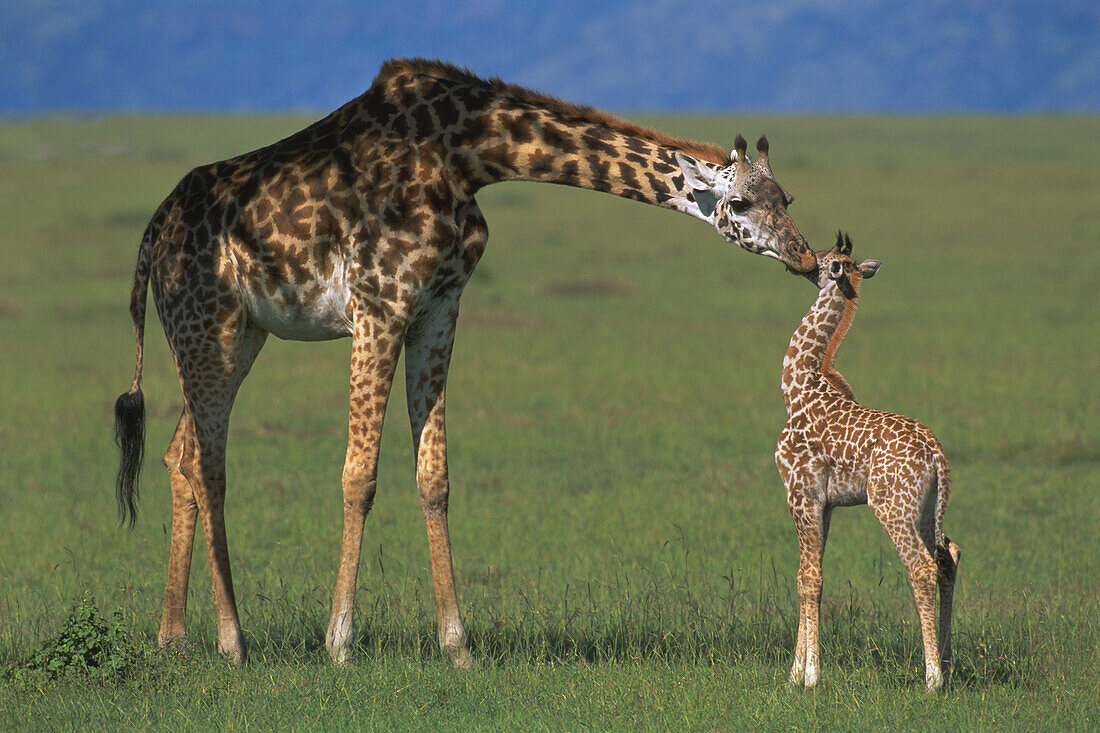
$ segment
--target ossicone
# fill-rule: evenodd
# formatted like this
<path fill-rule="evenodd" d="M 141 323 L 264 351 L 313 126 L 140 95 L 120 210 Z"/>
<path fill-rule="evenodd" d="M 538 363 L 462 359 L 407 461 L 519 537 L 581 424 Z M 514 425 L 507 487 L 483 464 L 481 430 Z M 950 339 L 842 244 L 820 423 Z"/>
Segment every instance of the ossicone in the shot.
<path fill-rule="evenodd" d="M 768 156 L 769 148 L 769 144 L 766 136 L 761 136 L 757 143 L 757 150 L 759 154 L 755 166 L 771 178 L 772 175 Z"/>
<path fill-rule="evenodd" d="M 742 135 L 738 134 L 735 139 L 734 143 L 734 147 L 730 155 L 731 162 L 740 167 L 746 165 L 748 161 L 746 153 L 747 147 L 747 142 Z"/>
<path fill-rule="evenodd" d="M 844 255 L 850 255 L 852 251 L 852 243 L 848 235 L 839 230 L 838 229 L 836 242 L 833 249 L 839 254 Z"/>
<path fill-rule="evenodd" d="M 738 134 L 735 139 L 734 144 L 734 152 L 738 155 L 742 157 L 746 155 L 747 147 L 747 142 L 741 134 Z"/>

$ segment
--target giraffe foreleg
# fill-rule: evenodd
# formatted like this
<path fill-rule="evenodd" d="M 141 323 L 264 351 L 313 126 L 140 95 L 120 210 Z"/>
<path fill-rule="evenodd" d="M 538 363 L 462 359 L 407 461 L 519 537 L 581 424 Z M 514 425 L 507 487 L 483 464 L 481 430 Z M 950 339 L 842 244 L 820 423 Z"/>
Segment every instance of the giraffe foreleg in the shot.
<path fill-rule="evenodd" d="M 438 303 L 412 325 L 406 345 L 406 377 L 408 408 L 417 463 L 416 479 L 426 526 L 437 612 L 438 633 L 441 649 L 456 667 L 466 669 L 473 667 L 473 658 L 467 648 L 455 583 L 448 524 L 449 479 L 447 464 L 445 417 L 445 387 L 459 306 L 456 297 Z"/>
<path fill-rule="evenodd" d="M 798 537 L 800 554 L 797 582 L 799 601 L 799 624 L 790 679 L 791 683 L 811 688 L 818 682 L 820 671 L 819 621 L 822 580 L 822 563 L 831 511 L 821 503 L 817 487 L 820 482 L 807 477 L 784 475 L 788 488 L 788 504 Z"/>
<path fill-rule="evenodd" d="M 819 509 L 796 522 L 800 543 L 800 560 L 797 578 L 800 609 L 800 624 L 801 654 L 796 653 L 795 665 L 792 669 L 792 679 L 797 685 L 796 672 L 801 660 L 803 672 L 801 681 L 807 689 L 816 685 L 820 676 L 820 643 L 819 639 L 821 591 L 823 582 L 822 565 L 824 546 L 824 531 Z"/>
<path fill-rule="evenodd" d="M 342 665 L 351 663 L 351 644 L 353 628 L 354 601 L 364 525 L 376 493 L 377 465 L 383 420 L 402 341 L 404 328 L 402 323 L 382 318 L 362 308 L 356 315 L 351 363 L 351 377 L 348 444 L 342 478 L 343 508 L 343 528 L 339 562 L 330 619 L 326 635 L 326 647 L 333 661 Z"/>

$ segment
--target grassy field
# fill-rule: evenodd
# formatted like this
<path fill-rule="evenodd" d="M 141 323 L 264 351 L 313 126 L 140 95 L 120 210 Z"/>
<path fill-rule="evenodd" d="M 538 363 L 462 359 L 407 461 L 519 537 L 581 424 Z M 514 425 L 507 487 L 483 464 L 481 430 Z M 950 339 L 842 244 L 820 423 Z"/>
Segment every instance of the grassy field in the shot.
<path fill-rule="evenodd" d="M 104 614 L 115 608 L 143 648 L 156 638 L 167 561 L 168 483 L 159 461 L 180 411 L 179 387 L 152 309 L 145 349 L 148 448 L 141 516 L 132 533 L 115 524 L 111 404 L 133 375 L 133 342 L 127 303 L 138 238 L 153 209 L 189 167 L 265 144 L 303 125 L 306 119 L 193 117 L 10 121 L 0 126 L 0 667 L 0 729 L 34 729 L 700 729 L 1095 730 L 1100 724 L 1100 309 L 1100 121 L 1096 118 L 684 118 L 648 120 L 675 133 L 730 144 L 735 133 L 770 135 L 773 168 L 797 199 L 791 211 L 810 242 L 826 246 L 839 226 L 852 233 L 856 256 L 882 259 L 838 363 L 863 403 L 919 417 L 937 432 L 952 462 L 954 494 L 945 529 L 964 548 L 956 600 L 956 675 L 942 699 L 922 699 L 919 631 L 907 580 L 887 538 L 864 507 L 837 512 L 826 560 L 823 611 L 823 685 L 810 695 L 786 687 L 795 627 L 797 545 L 771 452 L 785 416 L 778 386 L 781 357 L 791 332 L 814 298 L 813 288 L 772 262 L 729 247 L 701 222 L 611 197 L 534 183 L 494 186 L 479 196 L 491 228 L 490 248 L 465 295 L 448 391 L 452 534 L 462 602 L 477 668 L 465 673 L 450 669 L 437 649 L 428 562 L 401 385 L 395 387 L 360 571 L 355 670 L 332 667 L 322 648 L 339 543 L 349 341 L 307 344 L 270 340 L 238 399 L 230 441 L 227 523 L 238 598 L 252 662 L 237 670 L 218 659 L 204 550 L 197 543 L 189 614 L 190 648 L 168 654 L 149 652 L 126 679 L 54 680 L 16 670 L 57 635 L 70 610 L 87 592 Z"/>

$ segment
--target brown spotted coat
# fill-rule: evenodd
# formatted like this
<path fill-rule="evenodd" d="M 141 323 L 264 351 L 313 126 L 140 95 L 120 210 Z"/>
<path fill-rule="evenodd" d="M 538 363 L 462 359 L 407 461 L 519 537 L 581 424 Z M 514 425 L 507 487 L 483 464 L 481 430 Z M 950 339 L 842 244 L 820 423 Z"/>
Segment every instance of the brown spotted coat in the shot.
<path fill-rule="evenodd" d="M 444 393 L 460 296 L 485 247 L 488 229 L 473 195 L 485 185 L 504 180 L 542 181 L 591 189 L 679 211 L 705 220 L 741 247 L 777 258 L 795 272 L 813 267 L 812 254 L 785 209 L 790 199 L 773 178 L 762 139 L 760 160 L 750 165 L 740 136 L 733 161 L 717 147 L 674 138 L 589 108 L 578 106 L 436 62 L 413 59 L 386 62 L 368 91 L 323 119 L 270 146 L 190 171 L 155 212 L 140 245 L 130 306 L 138 338 L 137 373 L 128 395 L 139 399 L 146 293 L 149 285 L 177 367 L 184 400 L 182 416 L 164 458 L 172 488 L 172 536 L 160 642 L 183 638 L 192 543 L 198 517 L 202 518 L 217 614 L 219 651 L 238 663 L 246 657 L 234 596 L 223 515 L 226 436 L 235 395 L 269 334 L 299 341 L 352 337 L 348 442 L 343 474 L 343 536 L 327 640 L 328 653 L 338 662 L 348 662 L 356 581 L 364 522 L 374 500 L 380 431 L 399 353 L 405 350 L 408 408 L 415 447 L 417 484 L 427 529 L 442 648 L 457 666 L 470 666 L 454 583 L 447 518 L 449 488 L 444 420 Z M 120 472 L 120 506 L 132 516 L 136 478 Z"/>
<path fill-rule="evenodd" d="M 816 283 L 820 289 L 817 300 L 795 331 L 783 361 L 782 390 L 789 418 L 779 438 L 775 458 L 787 492 L 789 509 L 798 535 L 801 556 L 797 578 L 800 610 L 791 683 L 813 686 L 819 677 L 818 626 L 822 580 L 822 560 L 833 507 L 868 504 L 894 543 L 909 574 L 919 614 L 924 644 L 927 690 L 935 691 L 944 683 L 940 664 L 951 659 L 950 636 L 953 587 L 960 549 L 942 534 L 942 523 L 949 496 L 949 468 L 940 443 L 924 425 L 909 417 L 867 408 L 857 402 L 849 385 L 832 365 L 853 318 L 862 279 L 873 276 L 880 264 L 873 260 L 857 263 L 850 258 L 851 244 L 845 236 L 831 251 L 817 253 Z M 937 583 L 940 591 L 940 618 L 938 646 L 934 611 Z"/>

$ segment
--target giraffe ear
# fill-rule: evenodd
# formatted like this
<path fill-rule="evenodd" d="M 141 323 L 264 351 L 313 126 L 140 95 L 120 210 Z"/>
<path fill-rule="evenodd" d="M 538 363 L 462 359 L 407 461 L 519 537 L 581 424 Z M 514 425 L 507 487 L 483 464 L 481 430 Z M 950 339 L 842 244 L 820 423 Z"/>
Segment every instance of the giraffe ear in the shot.
<path fill-rule="evenodd" d="M 873 277 L 877 272 L 881 266 L 881 261 L 870 259 L 860 263 L 858 267 L 861 277 L 865 279 Z"/>
<path fill-rule="evenodd" d="M 708 190 L 713 193 L 717 180 L 717 171 L 710 165 L 701 161 L 696 161 L 694 157 L 675 152 L 676 162 L 680 164 L 680 169 L 683 173 L 685 182 L 696 190 Z"/>
<path fill-rule="evenodd" d="M 693 196 L 703 216 L 708 219 L 713 213 L 716 207 L 718 199 L 725 195 L 724 184 L 717 174 L 717 169 L 712 165 L 678 152 L 674 154 L 684 176 L 686 184 L 693 190 Z"/>
<path fill-rule="evenodd" d="M 708 218 L 711 217 L 717 205 L 717 199 L 711 191 L 706 189 L 697 189 L 693 191 L 693 196 L 703 216 Z"/>

